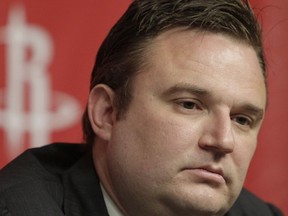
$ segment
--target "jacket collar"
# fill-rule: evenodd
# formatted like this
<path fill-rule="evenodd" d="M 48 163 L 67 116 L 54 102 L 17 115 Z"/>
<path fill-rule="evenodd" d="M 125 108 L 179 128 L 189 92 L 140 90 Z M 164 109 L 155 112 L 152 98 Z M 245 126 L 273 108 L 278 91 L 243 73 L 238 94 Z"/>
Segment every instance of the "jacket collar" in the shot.
<path fill-rule="evenodd" d="M 94 167 L 91 151 L 86 154 L 68 170 L 62 176 L 64 188 L 64 204 L 63 208 L 66 215 L 73 216 L 80 216 L 84 215 L 89 216 L 109 216 L 106 208 L 98 177 Z"/>

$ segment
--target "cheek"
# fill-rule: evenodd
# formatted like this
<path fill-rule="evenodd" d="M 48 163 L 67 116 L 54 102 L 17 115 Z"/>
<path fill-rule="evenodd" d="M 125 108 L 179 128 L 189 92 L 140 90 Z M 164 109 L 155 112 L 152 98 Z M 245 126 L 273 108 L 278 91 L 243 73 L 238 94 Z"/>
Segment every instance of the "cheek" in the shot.
<path fill-rule="evenodd" d="M 185 153 L 190 148 L 194 145 L 197 139 L 197 132 L 189 122 L 186 122 L 182 119 L 172 114 L 166 116 L 164 111 L 163 113 L 154 114 L 149 116 L 150 117 L 145 116 L 145 118 L 139 126 L 134 131 L 139 144 L 139 150 L 155 157 L 156 161 L 161 162 L 161 158 L 173 160 L 173 159 L 178 157 Z"/>
<path fill-rule="evenodd" d="M 251 161 L 255 152 L 255 151 L 257 144 L 257 138 L 254 137 L 249 139 L 249 136 L 248 138 L 246 137 L 243 141 L 238 143 L 235 147 L 233 156 L 234 155 L 233 160 L 234 158 L 234 163 L 237 167 L 238 173 L 241 174 L 241 178 L 243 178 L 244 180 L 245 177 Z"/>
<path fill-rule="evenodd" d="M 163 176 L 163 172 L 165 172 L 165 176 L 177 171 L 186 156 L 188 151 L 193 151 L 193 147 L 198 133 L 188 124 L 172 116 L 165 115 L 165 113 L 159 113 L 147 114 L 143 113 L 127 119 L 122 122 L 119 122 L 113 133 L 112 147 L 111 156 L 115 162 L 119 164 L 124 173 L 128 166 L 131 175 L 134 174 L 142 176 L 147 174 L 151 178 L 158 176 Z"/>

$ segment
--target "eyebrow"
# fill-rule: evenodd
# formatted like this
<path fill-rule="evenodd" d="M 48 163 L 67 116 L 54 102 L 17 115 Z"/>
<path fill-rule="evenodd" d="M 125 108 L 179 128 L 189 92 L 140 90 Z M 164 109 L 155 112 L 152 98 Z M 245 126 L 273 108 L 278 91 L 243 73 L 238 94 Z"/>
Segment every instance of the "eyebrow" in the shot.
<path fill-rule="evenodd" d="M 198 86 L 186 83 L 180 83 L 182 84 L 177 84 L 169 88 L 161 95 L 166 96 L 167 96 L 180 92 L 187 92 L 192 94 L 201 96 L 205 96 L 209 95 L 209 93 L 206 89 L 200 88 Z"/>

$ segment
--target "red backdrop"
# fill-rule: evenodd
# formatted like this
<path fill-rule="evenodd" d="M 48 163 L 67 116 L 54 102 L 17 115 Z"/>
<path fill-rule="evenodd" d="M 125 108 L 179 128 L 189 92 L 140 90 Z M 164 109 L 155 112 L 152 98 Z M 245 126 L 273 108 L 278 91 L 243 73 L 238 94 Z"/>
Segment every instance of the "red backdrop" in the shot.
<path fill-rule="evenodd" d="M 78 0 L 46 1 L 32 0 L 0 0 L 0 7 L 0 149 L 0 168 L 22 151 L 28 147 L 39 146 L 54 141 L 78 142 L 82 140 L 80 118 L 87 99 L 89 78 L 97 50 L 106 33 L 125 10 L 131 0 L 88 0 L 84 1 Z M 278 205 L 288 214 L 288 171 L 287 167 L 288 161 L 288 117 L 286 113 L 288 109 L 288 72 L 288 52 L 288 2 L 284 0 L 255 0 L 251 2 L 263 26 L 269 77 L 269 105 L 264 124 L 260 136 L 258 148 L 247 177 L 246 186 L 261 197 Z"/>

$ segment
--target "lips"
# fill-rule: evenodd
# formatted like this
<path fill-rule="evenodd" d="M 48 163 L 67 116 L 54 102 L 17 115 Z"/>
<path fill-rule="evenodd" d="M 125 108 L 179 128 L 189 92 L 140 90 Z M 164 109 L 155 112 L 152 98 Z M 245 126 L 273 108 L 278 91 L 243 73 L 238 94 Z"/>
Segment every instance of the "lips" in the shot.
<path fill-rule="evenodd" d="M 197 169 L 202 169 L 212 173 L 220 175 L 225 179 L 224 176 L 224 174 L 221 168 L 218 168 L 210 166 L 203 166 L 205 167 L 200 167 Z"/>
<path fill-rule="evenodd" d="M 222 183 L 227 183 L 227 178 L 224 173 L 222 169 L 219 167 L 214 166 L 210 165 L 204 165 L 206 166 L 202 166 L 194 168 L 191 168 L 185 169 L 190 172 L 199 179 L 205 181 L 209 182 Z"/>

